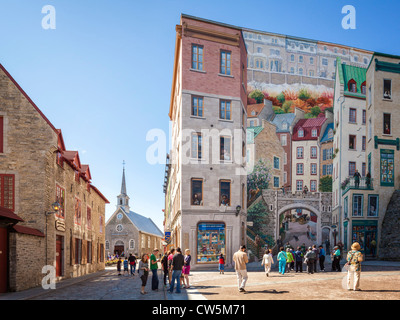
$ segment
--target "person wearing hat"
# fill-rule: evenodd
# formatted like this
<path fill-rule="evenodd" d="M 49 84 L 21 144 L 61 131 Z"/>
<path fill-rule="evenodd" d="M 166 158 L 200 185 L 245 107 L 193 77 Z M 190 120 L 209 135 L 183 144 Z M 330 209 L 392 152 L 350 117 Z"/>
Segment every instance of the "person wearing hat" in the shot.
<path fill-rule="evenodd" d="M 309 247 L 307 252 L 304 257 L 305 259 L 305 261 L 304 261 L 307 265 L 307 273 L 309 274 L 313 274 L 314 272 L 314 263 L 316 259 L 316 255 L 315 251 L 312 250 L 312 247 Z"/>
<path fill-rule="evenodd" d="M 361 248 L 359 243 L 358 242 L 354 242 L 351 247 L 352 250 L 348 252 L 347 257 L 348 272 L 347 277 L 347 290 L 351 290 L 350 285 L 352 277 L 353 279 L 353 290 L 356 291 L 362 290 L 359 288 L 360 282 L 361 267 L 361 263 L 363 260 L 363 255 L 360 251 Z"/>

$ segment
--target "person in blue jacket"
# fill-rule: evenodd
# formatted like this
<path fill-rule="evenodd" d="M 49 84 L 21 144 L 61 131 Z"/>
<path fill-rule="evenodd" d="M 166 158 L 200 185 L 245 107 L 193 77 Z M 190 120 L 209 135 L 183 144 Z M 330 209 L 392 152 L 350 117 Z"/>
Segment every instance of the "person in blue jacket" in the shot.
<path fill-rule="evenodd" d="M 325 271 L 324 263 L 325 259 L 325 254 L 326 256 L 325 250 L 324 250 L 322 245 L 320 245 L 319 248 L 319 257 L 320 271 Z"/>
<path fill-rule="evenodd" d="M 279 263 L 279 273 L 283 275 L 285 272 L 286 263 L 287 259 L 287 256 L 285 252 L 283 247 L 280 247 L 280 251 L 277 256 L 277 259 Z"/>

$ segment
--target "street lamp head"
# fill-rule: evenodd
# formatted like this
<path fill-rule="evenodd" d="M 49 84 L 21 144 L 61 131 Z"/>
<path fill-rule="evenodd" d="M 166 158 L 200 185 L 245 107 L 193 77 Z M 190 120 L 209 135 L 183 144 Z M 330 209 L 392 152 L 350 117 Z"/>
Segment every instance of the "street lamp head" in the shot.
<path fill-rule="evenodd" d="M 52 206 L 53 211 L 51 212 L 46 212 L 46 215 L 49 215 L 54 214 L 60 210 L 60 206 L 59 201 L 58 203 L 57 201 L 53 203 Z"/>

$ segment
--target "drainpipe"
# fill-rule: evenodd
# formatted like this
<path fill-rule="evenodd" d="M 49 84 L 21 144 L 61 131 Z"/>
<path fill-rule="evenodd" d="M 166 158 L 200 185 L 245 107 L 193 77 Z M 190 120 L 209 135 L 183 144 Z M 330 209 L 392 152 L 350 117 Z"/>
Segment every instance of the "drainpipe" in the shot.
<path fill-rule="evenodd" d="M 339 159 L 339 209 L 338 230 L 338 235 L 339 241 L 341 241 L 342 229 L 341 221 L 342 215 L 342 197 L 341 193 L 342 173 L 342 135 L 343 121 L 342 123 L 343 115 L 343 104 L 345 100 L 343 96 L 341 95 L 338 99 L 337 101 L 340 102 L 340 122 L 339 143 L 339 154 L 340 152 Z"/>

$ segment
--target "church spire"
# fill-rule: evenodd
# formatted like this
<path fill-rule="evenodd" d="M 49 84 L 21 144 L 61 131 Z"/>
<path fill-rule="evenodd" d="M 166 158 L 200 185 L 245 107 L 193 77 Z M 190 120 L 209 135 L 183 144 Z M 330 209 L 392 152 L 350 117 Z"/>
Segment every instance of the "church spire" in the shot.
<path fill-rule="evenodd" d="M 129 203 L 129 198 L 127 194 L 126 188 L 125 173 L 125 161 L 123 161 L 123 171 L 121 188 L 121 192 L 120 194 L 117 198 L 117 207 L 121 207 L 127 212 L 131 211 L 130 210 Z"/>

